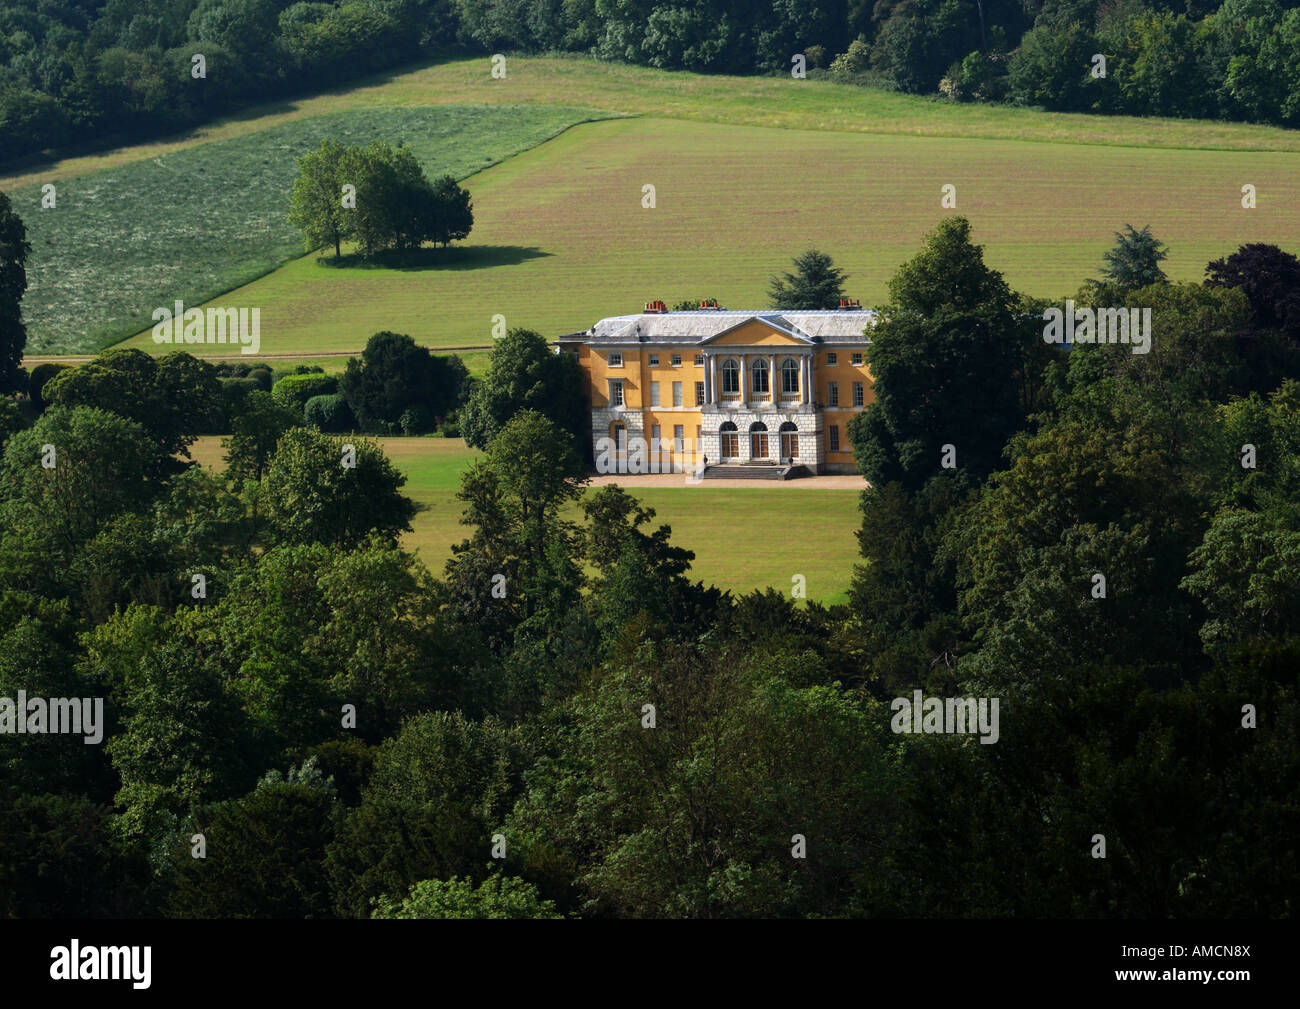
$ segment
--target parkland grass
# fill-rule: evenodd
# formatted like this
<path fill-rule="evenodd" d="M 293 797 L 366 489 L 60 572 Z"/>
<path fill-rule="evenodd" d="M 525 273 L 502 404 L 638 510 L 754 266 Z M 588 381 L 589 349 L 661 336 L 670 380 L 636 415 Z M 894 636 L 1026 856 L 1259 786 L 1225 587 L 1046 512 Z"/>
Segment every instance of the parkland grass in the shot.
<path fill-rule="evenodd" d="M 1250 240 L 1293 247 L 1300 232 L 1300 162 L 1294 154 L 1179 150 L 769 129 L 650 118 L 586 123 L 469 179 L 477 222 L 466 246 L 423 253 L 396 266 L 335 266 L 329 258 L 302 257 L 224 298 L 222 304 L 261 305 L 263 351 L 298 354 L 359 349 L 373 332 L 395 329 L 433 347 L 489 342 L 494 315 L 552 337 L 581 330 L 607 315 L 638 311 L 646 300 L 715 297 L 733 309 L 766 306 L 768 279 L 811 245 L 829 253 L 850 274 L 846 290 L 869 304 L 885 300 L 890 274 L 921 247 L 923 234 L 950 212 L 939 205 L 942 185 L 956 186 L 957 212 L 970 217 L 988 262 L 1018 290 L 1051 299 L 1072 296 L 1083 279 L 1099 274 L 1103 254 L 1124 224 L 1147 225 L 1172 249 L 1164 268 L 1174 280 L 1200 281 L 1206 264 Z M 1241 208 L 1241 185 L 1250 182 L 1260 194 L 1256 210 Z M 642 186 L 655 186 L 655 208 L 642 208 Z M 132 342 L 151 348 L 146 332 Z"/>
<path fill-rule="evenodd" d="M 631 495 L 657 512 L 654 523 L 671 525 L 673 544 L 696 552 L 690 577 L 737 594 L 769 587 L 789 596 L 795 575 L 804 575 L 808 599 L 828 604 L 845 601 L 857 552 L 856 531 L 860 522 L 858 491 L 762 486 L 740 488 L 682 487 L 638 487 L 634 477 L 623 486 Z M 464 506 L 454 496 L 462 473 L 479 454 L 461 439 L 427 438 L 374 438 L 409 482 L 401 490 L 421 507 L 403 541 L 436 574 L 440 574 L 454 544 L 468 537 L 470 529 L 459 522 Z M 204 437 L 191 448 L 192 457 L 207 467 L 224 467 L 219 437 Z M 810 510 L 819 516 L 816 535 L 792 541 L 789 530 L 804 527 Z"/>

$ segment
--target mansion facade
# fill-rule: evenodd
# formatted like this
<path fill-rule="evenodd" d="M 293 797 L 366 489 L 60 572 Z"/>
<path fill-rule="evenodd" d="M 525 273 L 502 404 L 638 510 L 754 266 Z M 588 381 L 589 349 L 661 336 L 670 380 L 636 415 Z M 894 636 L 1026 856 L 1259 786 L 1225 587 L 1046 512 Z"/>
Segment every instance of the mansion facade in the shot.
<path fill-rule="evenodd" d="M 680 467 L 708 464 L 801 464 L 814 473 L 856 473 L 846 424 L 872 400 L 871 381 L 865 364 L 866 334 L 875 314 L 844 300 L 840 309 L 819 311 L 740 311 L 709 307 L 688 311 L 667 311 L 662 302 L 651 302 L 641 314 L 604 318 L 586 331 L 556 340 L 559 352 L 576 354 L 585 377 L 594 445 L 613 444 L 616 455 L 625 453 L 630 439 L 643 439 Z"/>

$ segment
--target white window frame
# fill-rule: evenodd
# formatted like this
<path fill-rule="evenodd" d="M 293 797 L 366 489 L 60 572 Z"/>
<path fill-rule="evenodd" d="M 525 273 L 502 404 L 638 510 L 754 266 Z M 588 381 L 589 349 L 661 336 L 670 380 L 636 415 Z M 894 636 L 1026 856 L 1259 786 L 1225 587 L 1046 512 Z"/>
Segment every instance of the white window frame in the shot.
<path fill-rule="evenodd" d="M 722 363 L 721 370 L 721 388 L 724 395 L 740 393 L 741 370 L 738 360 L 734 358 L 727 358 Z M 734 382 L 734 388 L 728 388 L 729 380 Z"/>
<path fill-rule="evenodd" d="M 683 383 L 680 381 L 674 381 L 672 384 L 672 392 L 673 400 L 672 405 L 675 407 L 681 407 L 684 405 L 683 392 Z"/>
<path fill-rule="evenodd" d="M 609 367 L 623 367 L 623 357 L 621 352 L 609 352 L 607 362 Z"/>
<path fill-rule="evenodd" d="M 648 365 L 651 367 L 657 367 L 659 364 L 659 359 L 658 354 L 653 353 L 649 355 Z"/>
<path fill-rule="evenodd" d="M 827 358 L 826 362 L 828 366 L 837 366 L 837 353 L 833 352 L 828 352 L 826 356 Z"/>
<path fill-rule="evenodd" d="M 780 365 L 782 380 L 781 390 L 783 395 L 790 396 L 797 395 L 799 391 L 800 369 L 798 361 L 793 358 L 786 358 Z M 786 389 L 786 381 L 787 377 L 792 377 L 792 388 Z"/>
<path fill-rule="evenodd" d="M 863 356 L 861 352 L 853 352 L 851 358 L 851 363 L 855 366 L 861 366 L 863 361 Z"/>
<path fill-rule="evenodd" d="M 657 380 L 650 383 L 650 406 L 655 407 L 660 406 L 660 384 Z"/>
<path fill-rule="evenodd" d="M 860 407 L 864 405 L 864 383 L 860 382 L 853 382 L 853 401 L 852 405 L 855 407 Z"/>
<path fill-rule="evenodd" d="M 835 381 L 828 382 L 828 406 L 834 407 L 838 407 L 839 403 L 838 383 Z"/>

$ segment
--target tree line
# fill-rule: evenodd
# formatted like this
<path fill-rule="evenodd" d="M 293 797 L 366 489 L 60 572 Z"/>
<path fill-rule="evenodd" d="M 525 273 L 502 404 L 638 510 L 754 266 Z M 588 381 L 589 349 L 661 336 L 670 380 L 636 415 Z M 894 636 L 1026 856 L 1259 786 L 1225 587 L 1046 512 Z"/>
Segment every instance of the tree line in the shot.
<path fill-rule="evenodd" d="M 125 0 L 87 5 L 49 4 L 39 0 L 5 0 L 0 6 L 0 161 L 98 139 L 133 140 L 177 129 L 279 95 L 304 91 L 422 58 L 458 52 L 566 52 L 660 68 L 714 73 L 790 75 L 794 55 L 803 55 L 809 75 L 970 101 L 1006 101 L 1058 110 L 1220 118 L 1296 125 L 1300 120 L 1300 7 L 1294 0 L 1134 0 L 1121 4 L 1084 0 L 884 0 L 873 5 L 842 0 L 754 3 L 743 0 L 589 0 L 528 4 L 507 0 L 341 0 L 317 3 L 282 0 Z M 1106 56 L 1105 76 L 1096 75 L 1096 55 Z M 204 56 L 203 77 L 196 77 L 195 54 Z"/>

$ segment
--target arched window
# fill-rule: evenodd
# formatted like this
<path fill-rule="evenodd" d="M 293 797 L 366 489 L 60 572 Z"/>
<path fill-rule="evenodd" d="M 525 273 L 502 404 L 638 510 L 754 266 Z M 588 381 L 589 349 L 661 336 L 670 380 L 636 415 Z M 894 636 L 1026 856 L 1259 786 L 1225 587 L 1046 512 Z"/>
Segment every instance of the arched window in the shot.
<path fill-rule="evenodd" d="M 799 380 L 800 366 L 794 358 L 786 358 L 781 366 L 782 380 L 782 394 L 797 394 L 799 390 Z"/>
<path fill-rule="evenodd" d="M 727 358 L 722 365 L 722 393 L 727 394 L 738 394 L 740 390 L 739 365 L 735 358 Z"/>
<path fill-rule="evenodd" d="M 787 421 L 780 425 L 780 454 L 782 459 L 794 460 L 798 458 L 798 435 L 797 426 L 792 422 Z"/>
<path fill-rule="evenodd" d="M 750 425 L 750 455 L 752 459 L 765 459 L 769 457 L 768 435 L 766 425 L 761 422 L 756 422 Z"/>
<path fill-rule="evenodd" d="M 719 428 L 721 442 L 720 449 L 722 460 L 733 459 L 738 456 L 738 434 L 736 426 L 732 421 L 725 421 Z"/>
<path fill-rule="evenodd" d="M 752 389 L 754 393 L 766 393 L 769 389 L 769 384 L 768 365 L 766 360 L 762 358 L 758 358 L 754 360 L 752 367 L 753 375 Z"/>

